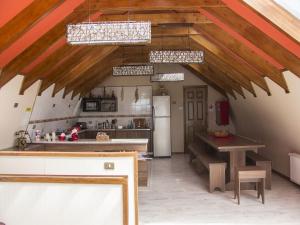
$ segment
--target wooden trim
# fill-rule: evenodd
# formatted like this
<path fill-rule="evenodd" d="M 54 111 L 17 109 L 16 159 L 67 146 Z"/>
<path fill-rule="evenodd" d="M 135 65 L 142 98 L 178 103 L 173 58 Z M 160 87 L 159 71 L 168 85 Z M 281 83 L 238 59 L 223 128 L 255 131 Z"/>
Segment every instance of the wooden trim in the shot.
<path fill-rule="evenodd" d="M 38 183 L 52 183 L 75 184 L 107 184 L 120 185 L 122 186 L 123 206 L 123 225 L 128 225 L 128 218 L 129 220 L 128 212 L 129 214 L 128 205 L 128 176 L 59 176 L 53 175 L 55 176 L 41 175 L 12 175 L 0 174 L 0 182 L 7 182 Z"/>
<path fill-rule="evenodd" d="M 138 225 L 139 224 L 138 205 L 138 157 L 137 152 L 135 152 L 134 157 L 134 184 L 135 206 L 135 225 Z"/>
<path fill-rule="evenodd" d="M 127 114 L 129 115 L 93 115 L 79 116 L 75 116 L 65 117 L 55 118 L 40 120 L 35 120 L 29 121 L 29 125 L 30 124 L 44 123 L 57 121 L 64 120 L 76 119 L 83 118 L 106 118 L 110 117 L 111 118 L 124 117 L 122 118 L 127 117 L 133 118 L 144 117 L 149 118 L 153 116 L 150 114 L 145 114 L 131 115 Z"/>
<path fill-rule="evenodd" d="M 135 151 L 117 152 L 52 152 L 40 151 L 36 150 L 38 151 L 0 151 L 0 156 L 21 156 L 46 157 L 135 157 L 137 153 Z"/>
<path fill-rule="evenodd" d="M 65 117 L 55 118 L 40 120 L 35 120 L 29 121 L 29 124 L 43 123 L 57 121 L 63 120 L 76 119 L 80 117 L 78 116 L 71 116 L 69 117 Z"/>

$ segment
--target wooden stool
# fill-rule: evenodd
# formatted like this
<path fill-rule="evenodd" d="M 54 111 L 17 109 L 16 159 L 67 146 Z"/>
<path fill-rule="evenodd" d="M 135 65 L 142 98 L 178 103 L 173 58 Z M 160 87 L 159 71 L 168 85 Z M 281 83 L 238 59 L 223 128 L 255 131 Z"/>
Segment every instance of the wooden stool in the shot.
<path fill-rule="evenodd" d="M 256 183 L 257 197 L 259 198 L 261 194 L 262 198 L 262 202 L 264 205 L 265 199 L 265 186 L 266 170 L 258 166 L 246 166 L 244 167 L 240 167 L 236 170 L 235 179 L 234 198 L 238 197 L 238 204 L 240 204 L 240 189 L 241 183 L 246 182 L 254 182 Z"/>

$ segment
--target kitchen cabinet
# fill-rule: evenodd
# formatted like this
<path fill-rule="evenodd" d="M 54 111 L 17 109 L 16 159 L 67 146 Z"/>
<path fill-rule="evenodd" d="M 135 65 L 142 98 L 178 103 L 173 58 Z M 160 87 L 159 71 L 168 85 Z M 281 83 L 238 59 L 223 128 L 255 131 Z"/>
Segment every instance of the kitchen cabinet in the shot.
<path fill-rule="evenodd" d="M 140 138 L 147 139 L 149 140 L 148 145 L 148 152 L 153 152 L 152 147 L 152 132 L 151 130 L 135 129 L 126 129 L 122 130 L 122 129 L 120 130 L 116 130 L 116 138 L 119 139 L 138 139 Z"/>
<path fill-rule="evenodd" d="M 151 152 L 153 152 L 152 147 L 152 131 L 149 129 L 123 129 L 117 130 L 119 129 L 115 130 L 83 130 L 80 132 L 79 133 L 79 138 L 82 139 L 95 139 L 98 132 L 105 132 L 108 136 L 109 134 L 110 139 L 147 139 L 149 140 L 148 145 L 148 153 Z"/>

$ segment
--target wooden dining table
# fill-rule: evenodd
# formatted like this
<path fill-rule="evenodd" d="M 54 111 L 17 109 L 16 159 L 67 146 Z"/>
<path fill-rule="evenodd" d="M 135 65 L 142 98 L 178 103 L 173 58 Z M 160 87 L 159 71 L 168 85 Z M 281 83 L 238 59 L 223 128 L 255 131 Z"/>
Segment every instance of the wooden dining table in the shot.
<path fill-rule="evenodd" d="M 246 162 L 246 151 L 253 151 L 257 152 L 258 149 L 266 147 L 265 145 L 249 138 L 237 135 L 230 134 L 228 137 L 216 137 L 207 133 L 196 133 L 196 137 L 198 137 L 205 144 L 211 147 L 219 152 L 225 152 L 229 153 L 229 168 L 227 166 L 227 170 L 229 169 L 229 179 L 226 185 L 226 190 L 233 190 L 234 186 L 234 182 L 236 169 L 240 166 L 245 166 Z"/>

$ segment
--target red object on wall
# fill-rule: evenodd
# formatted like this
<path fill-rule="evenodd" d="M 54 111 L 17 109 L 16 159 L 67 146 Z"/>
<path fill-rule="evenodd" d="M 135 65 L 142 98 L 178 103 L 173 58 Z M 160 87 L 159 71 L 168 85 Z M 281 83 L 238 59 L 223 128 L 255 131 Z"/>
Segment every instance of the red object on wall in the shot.
<path fill-rule="evenodd" d="M 217 125 L 228 125 L 229 123 L 229 103 L 226 99 L 225 101 L 220 101 L 216 102 L 216 121 Z"/>

